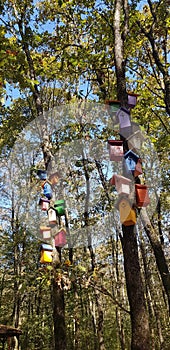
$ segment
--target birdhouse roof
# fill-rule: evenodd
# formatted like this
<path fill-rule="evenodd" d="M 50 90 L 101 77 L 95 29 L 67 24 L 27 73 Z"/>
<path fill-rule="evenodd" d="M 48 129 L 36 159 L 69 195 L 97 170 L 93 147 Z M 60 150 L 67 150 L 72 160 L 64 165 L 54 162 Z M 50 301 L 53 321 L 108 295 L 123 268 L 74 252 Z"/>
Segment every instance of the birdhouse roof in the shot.
<path fill-rule="evenodd" d="M 47 244 L 43 244 L 45 243 L 41 244 L 40 249 L 40 250 L 51 251 L 53 250 L 53 247 L 51 245 Z"/>
<path fill-rule="evenodd" d="M 124 158 L 127 159 L 129 157 L 135 160 L 136 162 L 140 157 L 138 155 L 131 150 L 127 151 L 124 155 Z"/>

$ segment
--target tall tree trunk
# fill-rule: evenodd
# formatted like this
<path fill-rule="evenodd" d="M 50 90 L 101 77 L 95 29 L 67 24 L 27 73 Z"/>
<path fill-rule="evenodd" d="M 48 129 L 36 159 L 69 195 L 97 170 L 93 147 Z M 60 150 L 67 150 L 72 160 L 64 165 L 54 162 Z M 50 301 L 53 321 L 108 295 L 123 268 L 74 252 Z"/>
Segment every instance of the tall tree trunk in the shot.
<path fill-rule="evenodd" d="M 135 226 L 126 226 L 122 225 L 123 237 L 122 235 L 121 240 L 124 258 L 124 265 L 128 298 L 130 306 L 131 324 L 132 329 L 131 350 L 142 350 L 150 348 L 149 325 L 145 302 L 144 291 L 139 261 L 137 241 L 136 235 Z M 125 33 L 127 36 L 127 2 L 124 0 L 116 0 L 115 4 L 114 25 L 115 36 L 114 55 L 116 73 L 117 83 L 117 96 L 121 103 L 121 106 L 127 107 L 127 95 L 126 88 L 125 69 L 124 46 Z M 124 32 L 121 31 L 121 17 L 124 10 Z"/>

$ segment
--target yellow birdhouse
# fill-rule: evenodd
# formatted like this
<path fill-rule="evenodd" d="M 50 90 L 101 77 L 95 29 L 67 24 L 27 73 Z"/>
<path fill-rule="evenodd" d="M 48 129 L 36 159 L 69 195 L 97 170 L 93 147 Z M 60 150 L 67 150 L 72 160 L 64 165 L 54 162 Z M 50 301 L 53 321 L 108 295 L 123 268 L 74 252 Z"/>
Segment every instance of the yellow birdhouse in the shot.
<path fill-rule="evenodd" d="M 41 250 L 40 263 L 51 263 L 52 261 L 52 257 L 53 249 L 51 245 L 47 244 L 42 244 L 40 250 Z"/>
<path fill-rule="evenodd" d="M 136 223 L 136 213 L 134 209 L 132 208 L 130 203 L 128 199 L 127 198 L 123 198 L 119 200 L 118 206 L 120 214 L 120 220 L 123 225 L 128 226 L 135 225 Z"/>

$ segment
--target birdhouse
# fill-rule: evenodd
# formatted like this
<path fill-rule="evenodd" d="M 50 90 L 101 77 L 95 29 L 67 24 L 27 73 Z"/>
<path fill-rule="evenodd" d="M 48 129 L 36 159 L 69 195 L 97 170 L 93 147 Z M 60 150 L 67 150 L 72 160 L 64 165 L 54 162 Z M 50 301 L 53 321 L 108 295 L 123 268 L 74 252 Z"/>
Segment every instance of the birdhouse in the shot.
<path fill-rule="evenodd" d="M 45 198 L 40 198 L 39 203 L 39 204 L 41 208 L 41 210 L 46 211 L 49 209 L 50 202 L 51 201 Z"/>
<path fill-rule="evenodd" d="M 41 256 L 40 257 L 40 263 L 50 263 L 52 262 L 52 258 L 53 248 L 51 245 L 47 244 L 42 244 L 40 248 L 40 252 Z"/>
<path fill-rule="evenodd" d="M 142 146 L 142 144 L 145 139 L 143 135 L 140 130 L 139 130 L 135 132 L 127 138 L 128 146 L 129 149 L 140 150 Z"/>
<path fill-rule="evenodd" d="M 128 104 L 129 108 L 134 108 L 136 106 L 137 100 L 137 96 L 138 96 L 140 95 L 130 92 L 128 92 Z"/>
<path fill-rule="evenodd" d="M 121 106 L 120 101 L 116 100 L 106 100 L 105 103 L 106 103 L 107 109 L 110 114 L 114 114 L 115 113 L 119 110 Z"/>
<path fill-rule="evenodd" d="M 137 162 L 139 158 L 139 156 L 131 150 L 130 150 L 124 154 L 125 164 L 124 162 L 125 166 L 125 172 L 128 174 L 134 173 Z"/>
<path fill-rule="evenodd" d="M 123 225 L 128 226 L 135 225 L 136 223 L 136 214 L 135 210 L 131 207 L 130 201 L 126 198 L 121 198 L 119 201 L 118 206 L 120 214 L 120 220 Z"/>
<path fill-rule="evenodd" d="M 142 174 L 143 173 L 142 168 L 142 160 L 139 158 L 135 167 L 134 173 L 134 177 L 136 177 Z"/>
<path fill-rule="evenodd" d="M 122 107 L 117 111 L 117 115 L 119 122 L 121 130 L 123 128 L 130 127 L 131 125 L 130 116 L 130 112 L 126 109 Z"/>
<path fill-rule="evenodd" d="M 115 175 L 113 175 L 111 179 L 110 178 L 109 182 L 111 186 L 115 186 Z"/>
<path fill-rule="evenodd" d="M 46 180 L 47 178 L 47 174 L 46 170 L 43 170 L 39 169 L 38 171 L 37 169 L 37 174 L 40 180 Z"/>
<path fill-rule="evenodd" d="M 118 161 L 122 160 L 123 154 L 124 154 L 123 151 L 123 141 L 119 140 L 108 140 L 109 150 L 109 154 L 111 162 L 112 161 Z"/>
<path fill-rule="evenodd" d="M 56 211 L 58 216 L 66 215 L 65 214 L 65 200 L 57 200 L 56 202 L 55 200 L 54 207 Z"/>
<path fill-rule="evenodd" d="M 65 229 L 62 229 L 56 234 L 54 240 L 55 238 L 55 247 L 64 247 L 62 246 L 66 245 L 67 241 L 66 240 L 66 233 Z"/>
<path fill-rule="evenodd" d="M 50 239 L 51 237 L 51 228 L 47 226 L 48 227 L 44 226 L 40 226 L 40 232 L 42 235 L 43 239 Z"/>
<path fill-rule="evenodd" d="M 150 200 L 147 186 L 146 185 L 136 184 L 135 185 L 136 199 L 136 203 L 137 207 L 145 207 L 150 204 Z"/>
<path fill-rule="evenodd" d="M 52 190 L 51 185 L 47 182 L 45 182 L 43 186 L 43 192 L 46 197 L 50 200 L 52 197 Z"/>
<path fill-rule="evenodd" d="M 118 194 L 122 195 L 121 194 L 129 195 L 130 193 L 130 188 L 131 180 L 125 177 L 115 174 L 114 176 L 115 180 L 115 186 L 118 193 Z"/>
<path fill-rule="evenodd" d="M 54 185 L 57 184 L 59 180 L 59 174 L 60 173 L 56 172 L 54 173 L 49 176 L 49 180 L 53 186 Z"/>
<path fill-rule="evenodd" d="M 52 226 L 56 225 L 57 222 L 56 211 L 54 208 L 50 207 L 48 210 L 48 215 L 49 225 Z"/>

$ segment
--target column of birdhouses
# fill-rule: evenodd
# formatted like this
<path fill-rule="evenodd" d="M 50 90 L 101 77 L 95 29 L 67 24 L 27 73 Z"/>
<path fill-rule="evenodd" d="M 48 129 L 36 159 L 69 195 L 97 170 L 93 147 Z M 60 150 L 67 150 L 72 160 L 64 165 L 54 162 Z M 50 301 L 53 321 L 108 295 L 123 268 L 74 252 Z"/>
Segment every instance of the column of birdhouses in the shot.
<path fill-rule="evenodd" d="M 131 121 L 130 110 L 135 107 L 137 100 L 137 94 L 129 93 L 128 96 L 128 109 L 121 107 L 120 102 L 113 100 L 106 101 L 111 117 L 115 117 L 114 123 L 119 123 L 119 130 L 120 140 L 108 140 L 109 155 L 111 161 L 122 162 L 122 170 L 123 174 L 114 174 L 110 180 L 110 184 L 115 187 L 119 196 L 115 207 L 119 210 L 121 223 L 126 226 L 135 225 L 136 223 L 136 208 L 146 207 L 150 202 L 147 185 L 141 184 L 140 177 L 143 173 L 142 168 L 142 160 L 139 154 L 144 138 L 138 125 Z"/>
<path fill-rule="evenodd" d="M 49 179 L 47 179 L 47 174 L 46 170 L 37 170 L 37 174 L 39 178 L 43 192 L 42 196 L 39 201 L 39 205 L 42 211 L 46 212 L 48 216 L 48 226 L 40 226 L 40 232 L 44 243 L 41 244 L 40 249 L 40 263 L 46 264 L 47 263 L 51 263 L 53 259 L 53 249 L 60 249 L 66 245 L 66 232 L 65 228 L 60 228 L 53 238 L 51 232 L 53 228 L 57 227 L 57 224 L 60 224 L 61 217 L 65 215 L 65 201 L 64 199 L 52 201 L 53 194 L 53 190 L 59 179 L 58 173 L 53 173 L 55 174 L 50 175 Z"/>

